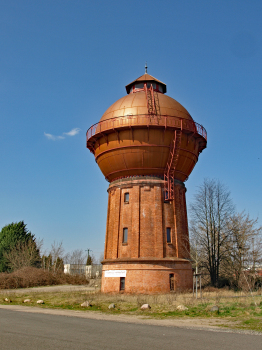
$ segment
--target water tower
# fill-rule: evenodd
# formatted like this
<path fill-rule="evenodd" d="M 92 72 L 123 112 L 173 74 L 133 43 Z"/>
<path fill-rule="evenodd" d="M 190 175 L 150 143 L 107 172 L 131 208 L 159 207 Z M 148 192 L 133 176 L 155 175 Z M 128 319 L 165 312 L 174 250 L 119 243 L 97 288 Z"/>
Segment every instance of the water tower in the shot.
<path fill-rule="evenodd" d="M 147 68 L 146 73 L 126 86 L 127 95 L 119 99 L 107 109 L 98 123 L 89 128 L 87 132 L 87 148 L 94 154 L 96 162 L 109 183 L 108 194 L 108 206 L 102 278 L 102 292 L 153 293 L 164 293 L 173 290 L 184 290 L 192 287 L 192 269 L 190 261 L 186 202 L 185 195 L 186 189 L 184 184 L 196 164 L 199 155 L 206 146 L 207 140 L 206 130 L 194 121 L 186 109 L 174 99 L 166 95 L 166 85 L 147 73 Z"/>

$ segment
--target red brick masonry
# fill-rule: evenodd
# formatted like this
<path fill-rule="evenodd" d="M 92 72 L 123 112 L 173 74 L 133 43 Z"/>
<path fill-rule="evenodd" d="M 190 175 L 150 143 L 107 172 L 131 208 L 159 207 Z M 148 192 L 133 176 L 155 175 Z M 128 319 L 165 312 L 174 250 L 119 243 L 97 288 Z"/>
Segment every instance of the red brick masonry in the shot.
<path fill-rule="evenodd" d="M 161 178 L 145 176 L 146 177 L 133 177 L 116 180 L 110 184 L 109 189 L 106 237 L 102 279 L 102 292 L 120 292 L 120 277 L 105 277 L 105 270 L 126 270 L 125 285 L 125 292 L 132 293 L 164 293 L 170 291 L 170 274 L 174 274 L 174 289 L 182 290 L 192 288 L 192 269 L 189 260 L 189 246 L 187 216 L 185 195 L 186 189 L 183 183 L 175 180 L 175 200 L 170 202 L 164 202 L 164 182 Z M 127 241 L 124 242 L 123 229 L 128 229 Z M 170 228 L 170 242 L 167 241 L 167 228 Z M 125 203 L 125 193 L 129 193 L 129 201 Z"/>

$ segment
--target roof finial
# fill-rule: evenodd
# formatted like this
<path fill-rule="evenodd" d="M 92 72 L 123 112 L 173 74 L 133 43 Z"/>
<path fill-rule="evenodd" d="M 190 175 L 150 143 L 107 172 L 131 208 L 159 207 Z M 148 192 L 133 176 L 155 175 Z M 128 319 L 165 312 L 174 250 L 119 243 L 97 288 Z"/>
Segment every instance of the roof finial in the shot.
<path fill-rule="evenodd" d="M 145 74 L 147 74 L 147 70 L 148 66 L 147 68 L 147 63 L 146 61 L 145 68 Z"/>

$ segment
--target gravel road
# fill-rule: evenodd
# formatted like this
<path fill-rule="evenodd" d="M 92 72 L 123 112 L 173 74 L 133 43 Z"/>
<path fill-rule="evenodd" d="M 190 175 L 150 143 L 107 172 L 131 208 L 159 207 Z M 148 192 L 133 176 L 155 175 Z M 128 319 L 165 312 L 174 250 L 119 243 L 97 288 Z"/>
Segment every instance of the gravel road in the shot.
<path fill-rule="evenodd" d="M 11 289 L 4 289 L 0 290 L 1 295 L 2 294 L 7 294 L 12 293 L 21 294 L 33 292 L 57 292 L 76 291 L 82 291 L 80 290 L 89 291 L 95 291 L 97 287 L 91 287 L 88 285 L 54 285 L 56 286 L 51 286 L 35 287 L 31 288 Z"/>

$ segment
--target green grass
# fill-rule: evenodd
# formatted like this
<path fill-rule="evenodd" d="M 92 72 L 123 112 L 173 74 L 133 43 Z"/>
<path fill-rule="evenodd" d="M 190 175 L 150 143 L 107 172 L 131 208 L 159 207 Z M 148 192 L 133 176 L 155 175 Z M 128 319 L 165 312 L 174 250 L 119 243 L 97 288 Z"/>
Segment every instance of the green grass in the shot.
<path fill-rule="evenodd" d="M 0 304 L 8 304 L 4 300 L 5 297 L 11 299 L 13 305 L 36 306 L 34 307 L 74 310 L 86 312 L 101 312 L 111 314 L 121 314 L 142 316 L 159 319 L 194 318 L 200 318 L 212 321 L 217 320 L 219 321 L 218 325 L 231 328 L 253 330 L 262 332 L 262 296 L 257 293 L 253 299 L 243 294 L 224 292 L 203 293 L 203 299 L 197 299 L 192 298 L 192 294 L 180 294 L 176 293 L 163 295 L 127 295 L 123 294 L 107 295 L 97 292 L 85 292 L 81 291 L 67 292 L 35 292 L 22 294 L 18 293 L 10 293 L 0 290 Z M 149 303 L 152 309 L 144 312 L 140 308 L 143 303 Z M 81 303 L 87 300 L 91 302 L 92 307 L 81 307 Z M 177 306 L 183 304 L 189 309 L 185 311 L 177 311 Z M 212 312 L 211 309 L 216 304 L 219 308 L 219 312 Z M 43 305 L 35 304 L 38 299 L 45 300 Z M 113 309 L 107 309 L 112 302 L 117 306 Z M 31 299 L 31 303 L 23 303 L 23 299 Z"/>

